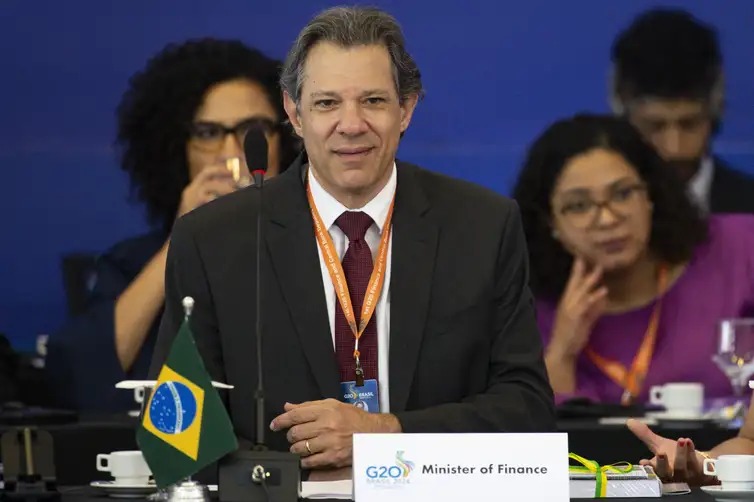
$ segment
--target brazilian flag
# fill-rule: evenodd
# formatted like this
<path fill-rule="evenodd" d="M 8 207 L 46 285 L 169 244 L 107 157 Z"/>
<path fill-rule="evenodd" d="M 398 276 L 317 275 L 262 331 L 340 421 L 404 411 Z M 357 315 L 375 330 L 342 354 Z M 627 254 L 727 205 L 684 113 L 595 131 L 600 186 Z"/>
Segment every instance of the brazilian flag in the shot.
<path fill-rule="evenodd" d="M 217 391 L 213 386 L 196 346 L 186 317 L 178 332 L 149 399 L 144 408 L 142 421 L 137 433 L 137 442 L 153 474 L 157 487 L 163 488 L 183 480 L 237 448 L 237 442 L 231 421 Z"/>

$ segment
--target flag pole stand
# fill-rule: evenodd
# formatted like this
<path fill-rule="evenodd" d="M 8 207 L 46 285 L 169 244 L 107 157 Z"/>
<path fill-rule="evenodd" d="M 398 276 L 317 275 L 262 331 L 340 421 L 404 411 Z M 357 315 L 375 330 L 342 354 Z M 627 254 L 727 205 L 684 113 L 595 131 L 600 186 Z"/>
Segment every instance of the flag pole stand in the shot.
<path fill-rule="evenodd" d="M 199 502 L 209 502 L 209 493 L 207 487 L 196 481 L 192 481 L 190 477 L 182 482 L 171 486 L 168 491 L 168 502 L 182 502 L 186 501 Z"/>

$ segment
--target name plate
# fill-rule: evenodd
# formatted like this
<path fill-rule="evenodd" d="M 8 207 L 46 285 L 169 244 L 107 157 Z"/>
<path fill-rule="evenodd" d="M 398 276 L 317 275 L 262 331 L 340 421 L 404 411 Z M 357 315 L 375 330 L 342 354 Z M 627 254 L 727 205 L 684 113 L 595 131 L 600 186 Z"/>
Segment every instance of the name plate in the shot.
<path fill-rule="evenodd" d="M 557 502 L 569 500 L 568 443 L 566 433 L 512 434 L 354 434 L 353 439 L 353 461 L 354 495 L 357 502 L 412 501 L 422 500 L 438 502 L 521 500 Z"/>

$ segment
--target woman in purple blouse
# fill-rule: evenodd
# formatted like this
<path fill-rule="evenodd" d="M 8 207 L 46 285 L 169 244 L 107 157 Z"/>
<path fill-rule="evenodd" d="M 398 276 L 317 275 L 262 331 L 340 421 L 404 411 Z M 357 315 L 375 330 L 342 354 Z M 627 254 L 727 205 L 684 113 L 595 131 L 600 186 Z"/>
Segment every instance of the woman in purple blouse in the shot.
<path fill-rule="evenodd" d="M 687 197 L 682 184 L 628 123 L 615 117 L 584 115 L 555 123 L 532 145 L 514 193 L 521 209 L 530 254 L 532 287 L 536 296 L 539 326 L 544 340 L 546 364 L 557 400 L 579 396 L 605 402 L 646 402 L 650 386 L 672 382 L 703 382 L 707 399 L 732 395 L 731 384 L 711 359 L 716 350 L 718 323 L 723 318 L 754 316 L 754 217 L 741 215 L 715 216 L 704 221 Z"/>

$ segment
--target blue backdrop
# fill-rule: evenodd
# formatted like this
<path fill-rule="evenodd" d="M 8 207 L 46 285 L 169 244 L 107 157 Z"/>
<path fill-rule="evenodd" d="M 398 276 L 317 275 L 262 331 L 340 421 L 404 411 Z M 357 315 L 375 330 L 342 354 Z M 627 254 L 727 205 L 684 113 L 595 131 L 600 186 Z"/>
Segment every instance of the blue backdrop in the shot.
<path fill-rule="evenodd" d="M 2 69 L 2 117 L 0 121 L 0 157 L 4 180 L 0 206 L 2 227 L 0 251 L 0 326 L 18 346 L 28 346 L 35 334 L 52 332 L 66 316 L 59 262 L 62 253 L 74 251 L 97 251 L 145 229 L 142 208 L 128 203 L 128 184 L 116 164 L 111 144 L 114 136 L 114 109 L 129 76 L 166 43 L 204 35 L 239 38 L 281 59 L 297 32 L 314 13 L 333 4 L 317 0 L 244 0 L 160 2 L 137 0 L 125 2 L 4 0 L 0 22 L 0 46 L 5 48 Z M 404 26 L 410 49 L 422 70 L 427 94 L 400 149 L 403 158 L 507 192 L 527 144 L 550 120 L 582 110 L 606 110 L 606 76 L 610 42 L 638 11 L 660 3 L 648 0 L 625 2 L 598 0 L 530 0 L 523 2 L 488 0 L 372 1 L 392 12 Z M 716 149 L 743 169 L 754 170 L 754 72 L 750 52 L 754 44 L 754 2 L 748 0 L 664 2 L 685 6 L 720 29 L 726 59 L 728 111 Z"/>

